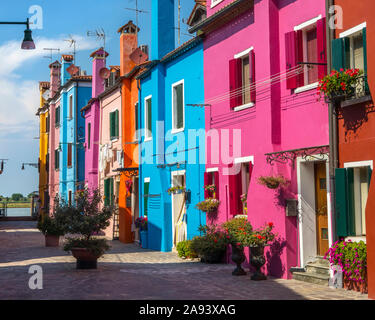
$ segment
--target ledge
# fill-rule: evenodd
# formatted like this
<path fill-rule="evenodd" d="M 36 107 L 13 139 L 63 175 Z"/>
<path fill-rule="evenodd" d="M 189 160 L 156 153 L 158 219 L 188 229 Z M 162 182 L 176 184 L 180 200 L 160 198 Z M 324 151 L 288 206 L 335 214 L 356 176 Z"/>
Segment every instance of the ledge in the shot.
<path fill-rule="evenodd" d="M 343 108 L 355 105 L 361 104 L 372 101 L 372 99 L 371 95 L 365 95 L 365 96 L 358 98 L 346 100 L 341 102 L 341 107 Z"/>

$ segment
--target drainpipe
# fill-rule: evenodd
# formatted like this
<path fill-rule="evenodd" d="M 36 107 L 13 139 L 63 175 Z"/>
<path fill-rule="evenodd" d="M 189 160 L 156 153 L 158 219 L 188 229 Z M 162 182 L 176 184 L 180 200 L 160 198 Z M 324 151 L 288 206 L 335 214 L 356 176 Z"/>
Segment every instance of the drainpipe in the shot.
<path fill-rule="evenodd" d="M 76 179 L 74 179 L 75 186 L 75 190 L 76 192 L 78 181 L 78 140 L 78 99 L 78 86 L 79 84 L 77 80 L 75 88 L 75 104 L 76 108 L 75 117 L 75 136 L 76 134 L 75 141 L 76 159 Z"/>
<path fill-rule="evenodd" d="M 329 167 L 331 198 L 330 197 L 331 205 L 332 241 L 335 241 L 336 235 L 336 227 L 335 223 L 336 211 L 336 206 L 335 198 L 336 200 L 335 185 L 335 169 L 338 168 L 338 132 L 337 115 L 335 111 L 335 103 L 330 102 L 328 106 L 329 114 L 329 156 Z M 330 7 L 334 5 L 334 0 L 326 0 L 326 15 L 327 19 L 326 30 L 327 38 L 327 70 L 328 74 L 331 72 L 332 60 L 331 42 L 335 37 L 335 29 L 330 29 L 329 23 L 331 15 L 329 12 Z"/>

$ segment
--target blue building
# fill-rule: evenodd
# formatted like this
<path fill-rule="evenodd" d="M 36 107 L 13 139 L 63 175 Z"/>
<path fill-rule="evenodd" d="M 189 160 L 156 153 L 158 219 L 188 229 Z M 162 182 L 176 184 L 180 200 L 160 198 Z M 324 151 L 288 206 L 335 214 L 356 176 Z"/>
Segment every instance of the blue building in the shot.
<path fill-rule="evenodd" d="M 80 111 L 82 107 L 86 106 L 91 98 L 92 91 L 91 86 L 92 77 L 82 74 L 76 66 L 72 66 L 73 56 L 69 55 L 62 55 L 62 62 L 60 100 L 60 128 L 59 159 L 59 192 L 60 196 L 70 203 L 73 201 L 76 190 L 84 187 L 85 161 L 84 143 L 85 141 L 85 120 Z"/>
<path fill-rule="evenodd" d="M 195 205 L 204 199 L 203 179 L 205 168 L 205 113 L 203 107 L 190 105 L 204 103 L 203 54 L 202 38 L 196 37 L 175 49 L 174 22 L 174 0 L 152 0 L 152 37 L 151 62 L 147 70 L 138 76 L 140 83 L 138 110 L 138 122 L 143 133 L 139 143 L 140 167 L 139 173 L 140 215 L 148 217 L 148 247 L 153 250 L 170 251 L 178 242 L 199 235 L 198 227 L 206 223 L 205 213 L 196 209 Z M 166 191 L 174 190 L 175 194 L 170 194 Z M 187 190 L 182 192 L 178 189 Z"/>

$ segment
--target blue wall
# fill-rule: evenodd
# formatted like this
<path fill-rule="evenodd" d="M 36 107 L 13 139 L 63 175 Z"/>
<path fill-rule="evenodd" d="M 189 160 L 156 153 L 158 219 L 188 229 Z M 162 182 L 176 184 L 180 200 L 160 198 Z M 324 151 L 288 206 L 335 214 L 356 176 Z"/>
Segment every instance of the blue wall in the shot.
<path fill-rule="evenodd" d="M 178 57 L 166 62 L 161 62 L 154 66 L 148 75 L 141 80 L 141 88 L 139 96 L 139 121 L 141 128 L 145 128 L 144 113 L 144 99 L 152 94 L 152 127 L 153 137 L 151 141 L 145 141 L 143 135 L 140 146 L 140 214 L 144 216 L 144 178 L 150 178 L 150 185 L 149 194 L 156 196 L 148 199 L 149 241 L 149 248 L 155 250 L 170 251 L 173 245 L 172 232 L 172 197 L 167 193 L 167 189 L 171 187 L 171 171 L 186 170 L 186 188 L 191 190 L 191 203 L 187 205 L 187 239 L 199 235 L 198 226 L 206 223 L 205 214 L 195 208 L 196 203 L 204 199 L 203 180 L 205 168 L 205 150 L 204 139 L 201 144 L 197 143 L 199 149 L 187 150 L 194 147 L 188 137 L 188 129 L 204 130 L 205 126 L 204 108 L 187 106 L 186 104 L 204 103 L 203 54 L 203 46 L 201 40 Z M 172 124 L 172 84 L 184 79 L 185 115 L 185 131 L 175 134 L 171 134 Z M 182 165 L 178 168 L 175 164 L 193 159 L 196 159 L 195 163 Z M 164 168 L 157 166 L 164 163 L 171 165 Z M 156 122 L 164 122 L 164 127 Z M 197 156 L 200 155 L 200 163 Z"/>

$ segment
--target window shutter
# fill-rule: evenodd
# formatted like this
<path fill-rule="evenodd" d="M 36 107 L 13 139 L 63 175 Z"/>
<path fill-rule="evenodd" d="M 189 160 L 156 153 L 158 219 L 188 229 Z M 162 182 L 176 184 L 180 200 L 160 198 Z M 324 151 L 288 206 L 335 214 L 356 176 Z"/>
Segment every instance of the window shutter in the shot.
<path fill-rule="evenodd" d="M 363 47 L 364 69 L 365 74 L 367 74 L 367 33 L 366 28 L 363 28 L 362 34 L 363 40 Z"/>
<path fill-rule="evenodd" d="M 286 70 L 289 71 L 297 65 L 296 52 L 296 35 L 294 31 L 285 34 L 286 59 Z M 297 76 L 288 75 L 290 76 L 287 79 L 287 89 L 293 89 L 297 88 Z"/>
<path fill-rule="evenodd" d="M 372 170 L 370 166 L 368 168 L 368 181 L 369 187 L 370 187 L 372 175 Z"/>
<path fill-rule="evenodd" d="M 337 71 L 338 71 L 342 68 L 344 68 L 344 42 L 342 38 L 338 38 L 340 39 L 336 39 L 332 40 L 332 68 Z"/>
<path fill-rule="evenodd" d="M 220 183 L 219 178 L 219 172 L 217 171 L 215 172 L 214 173 L 214 177 L 216 189 L 216 199 L 220 200 L 219 199 L 219 187 L 220 189 L 219 181 Z"/>
<path fill-rule="evenodd" d="M 234 92 L 238 87 L 237 86 L 237 59 L 233 59 L 229 61 L 229 76 L 230 84 L 229 88 L 230 100 L 230 108 L 232 109 L 236 107 L 237 105 L 237 99 Z"/>
<path fill-rule="evenodd" d="M 107 206 L 109 205 L 110 198 L 109 191 L 110 187 L 109 186 L 109 179 L 105 179 L 107 180 L 104 180 L 104 197 L 105 195 L 104 205 Z"/>
<path fill-rule="evenodd" d="M 298 30 L 296 33 L 296 50 L 297 66 L 299 62 L 304 62 L 303 47 L 303 35 L 302 30 Z M 297 75 L 297 86 L 299 87 L 304 86 L 304 72 L 302 72 Z M 301 66 L 304 68 L 304 65 Z"/>
<path fill-rule="evenodd" d="M 338 237 L 344 237 L 348 236 L 348 197 L 347 174 L 347 170 L 341 168 L 335 170 L 335 178 L 336 200 L 336 233 Z"/>
<path fill-rule="evenodd" d="M 147 216 L 148 214 L 148 203 L 149 187 L 150 183 L 149 182 L 145 182 L 144 185 L 144 216 Z"/>
<path fill-rule="evenodd" d="M 110 205 L 114 205 L 113 197 L 114 195 L 114 179 L 112 178 L 109 179 L 110 183 L 110 189 L 109 193 L 110 195 L 110 201 L 109 199 Z"/>
<path fill-rule="evenodd" d="M 326 18 L 323 18 L 317 21 L 317 43 L 318 63 L 326 64 L 327 62 L 326 41 Z M 318 65 L 318 78 L 321 79 L 327 74 L 327 65 Z"/>
<path fill-rule="evenodd" d="M 110 120 L 109 118 L 110 124 L 110 139 L 114 139 L 113 138 L 115 134 L 114 119 L 114 114 L 112 111 L 110 114 Z"/>
<path fill-rule="evenodd" d="M 255 75 L 255 54 L 254 50 L 251 50 L 249 54 L 250 64 L 250 101 L 254 103 L 256 102 L 256 98 Z"/>
<path fill-rule="evenodd" d="M 115 137 L 118 138 L 119 138 L 119 110 L 116 110 L 115 113 Z"/>
<path fill-rule="evenodd" d="M 354 168 L 347 168 L 347 183 L 348 189 L 347 187 L 348 193 L 348 211 L 347 218 L 348 216 L 347 222 L 348 220 L 348 235 L 350 236 L 354 236 L 356 235 L 355 228 L 355 213 L 354 192 Z"/>
<path fill-rule="evenodd" d="M 204 186 L 206 186 L 212 184 L 212 177 L 211 173 L 207 172 L 205 172 L 204 175 Z M 210 192 L 208 190 L 204 189 L 204 198 L 206 199 L 210 197 Z"/>
<path fill-rule="evenodd" d="M 229 176 L 229 192 L 230 200 L 230 214 L 233 215 L 242 214 L 242 212 L 240 212 L 240 205 L 241 185 L 241 173 L 238 174 Z"/>
<path fill-rule="evenodd" d="M 236 98 L 236 106 L 239 106 L 243 104 L 243 91 L 242 93 L 243 85 L 243 79 L 242 81 L 243 75 L 243 64 L 242 59 L 236 59 L 237 68 L 236 75 L 236 89 L 237 89 L 235 94 Z"/>

